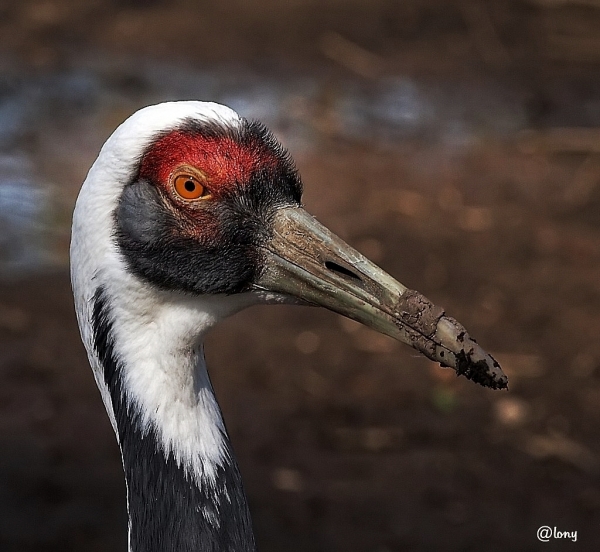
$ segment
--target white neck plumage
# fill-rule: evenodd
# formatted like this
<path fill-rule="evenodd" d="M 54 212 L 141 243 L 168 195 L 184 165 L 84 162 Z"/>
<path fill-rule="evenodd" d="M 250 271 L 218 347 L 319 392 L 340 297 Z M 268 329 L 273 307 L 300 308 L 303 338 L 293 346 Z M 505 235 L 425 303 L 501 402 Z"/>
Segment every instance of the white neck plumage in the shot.
<path fill-rule="evenodd" d="M 136 291 L 115 298 L 115 284 L 111 290 L 100 286 L 94 293 L 92 319 L 94 356 L 104 382 L 104 398 L 120 444 L 127 483 L 130 522 L 129 533 L 131 551 L 254 550 L 254 544 L 247 504 L 238 470 L 206 368 L 202 347 L 203 333 L 220 319 L 256 300 L 250 294 L 231 297 L 218 296 L 192 299 L 186 296 L 146 289 L 139 284 Z"/>

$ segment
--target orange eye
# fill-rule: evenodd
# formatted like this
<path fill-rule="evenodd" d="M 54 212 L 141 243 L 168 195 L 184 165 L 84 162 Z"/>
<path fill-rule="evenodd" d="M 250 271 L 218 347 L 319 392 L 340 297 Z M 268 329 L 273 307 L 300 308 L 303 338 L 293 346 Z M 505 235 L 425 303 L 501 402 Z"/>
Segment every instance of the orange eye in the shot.
<path fill-rule="evenodd" d="M 198 177 L 188 173 L 179 173 L 173 177 L 173 186 L 175 191 L 182 199 L 190 201 L 210 197 L 210 194 Z"/>

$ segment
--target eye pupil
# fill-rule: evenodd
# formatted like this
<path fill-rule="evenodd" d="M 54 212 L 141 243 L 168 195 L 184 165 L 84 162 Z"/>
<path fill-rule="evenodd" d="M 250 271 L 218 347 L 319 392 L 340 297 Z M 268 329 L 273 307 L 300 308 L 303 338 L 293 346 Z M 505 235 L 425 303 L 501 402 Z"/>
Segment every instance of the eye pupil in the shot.
<path fill-rule="evenodd" d="M 195 190 L 196 186 L 196 184 L 191 180 L 187 180 L 184 185 L 184 187 L 188 192 L 192 192 Z"/>

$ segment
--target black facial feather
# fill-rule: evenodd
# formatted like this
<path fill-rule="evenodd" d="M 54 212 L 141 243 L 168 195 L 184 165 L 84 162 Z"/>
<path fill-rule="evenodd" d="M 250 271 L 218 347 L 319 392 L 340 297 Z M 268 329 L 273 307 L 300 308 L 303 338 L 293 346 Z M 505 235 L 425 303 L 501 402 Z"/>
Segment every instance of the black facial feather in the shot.
<path fill-rule="evenodd" d="M 203 244 L 200 240 L 180 234 L 181 220 L 172 213 L 166 201 L 154 186 L 144 181 L 137 181 L 124 188 L 115 216 L 117 227 L 116 238 L 131 270 L 140 277 L 164 289 L 171 289 L 201 294 L 232 293 L 243 291 L 251 282 L 258 267 L 256 255 L 258 233 L 251 223 L 242 224 L 243 220 L 234 210 L 221 204 L 212 209 L 223 223 L 223 232 L 210 244 Z"/>
<path fill-rule="evenodd" d="M 194 135 L 201 133 L 203 137 L 228 137 L 249 148 L 260 146 L 274 155 L 277 163 L 262 167 L 258 165 L 246 182 L 234 183 L 218 201 L 204 201 L 196 219 L 187 221 L 190 225 L 206 223 L 214 226 L 208 236 L 184 231 L 185 218 L 181 212 L 176 212 L 156 184 L 140 178 L 138 174 L 125 186 L 115 213 L 115 237 L 129 268 L 139 277 L 161 288 L 201 294 L 238 293 L 247 290 L 261 271 L 262 261 L 258 246 L 270 236 L 272 215 L 278 207 L 301 204 L 302 184 L 291 157 L 267 128 L 260 123 L 244 121 L 240 129 L 225 127 L 220 124 L 207 124 L 191 120 L 184 123 L 178 130 Z"/>
<path fill-rule="evenodd" d="M 260 171 L 251 182 L 251 186 L 258 188 L 251 190 L 252 195 L 259 196 L 263 193 L 273 203 L 281 202 L 283 204 L 300 204 L 303 190 L 302 181 L 290 153 L 280 143 L 274 135 L 265 125 L 258 121 L 249 121 L 244 120 L 245 136 L 246 141 L 255 140 L 262 142 L 280 160 L 274 172 Z"/>

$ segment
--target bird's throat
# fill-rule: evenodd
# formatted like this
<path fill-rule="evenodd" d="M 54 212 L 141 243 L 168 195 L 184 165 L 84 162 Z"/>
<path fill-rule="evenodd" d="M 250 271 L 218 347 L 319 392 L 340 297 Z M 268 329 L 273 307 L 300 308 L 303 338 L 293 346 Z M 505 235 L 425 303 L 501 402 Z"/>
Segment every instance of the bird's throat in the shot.
<path fill-rule="evenodd" d="M 202 358 L 200 363 L 191 355 L 171 358 L 162 362 L 196 363 L 188 378 L 175 374 L 174 379 L 181 378 L 180 384 L 164 381 L 163 398 L 167 405 L 174 405 L 172 393 L 180 393 L 179 408 L 161 411 L 160 389 L 149 389 L 146 396 L 139 396 L 143 387 L 143 370 L 157 370 L 152 376 L 160 381 L 161 367 L 145 364 L 146 355 L 140 350 L 138 366 L 132 366 L 132 351 L 122 351 L 112 313 L 110 300 L 101 288 L 95 293 L 93 315 L 94 348 L 103 371 L 114 416 L 114 423 L 121 450 L 127 485 L 129 520 L 129 546 L 131 552 L 181 552 L 222 550 L 252 552 L 255 548 L 247 501 L 243 489 L 241 479 Z M 162 370 L 168 372 L 169 366 L 162 366 Z M 145 346 L 151 348 L 152 339 Z"/>

